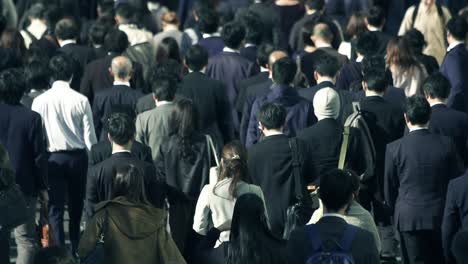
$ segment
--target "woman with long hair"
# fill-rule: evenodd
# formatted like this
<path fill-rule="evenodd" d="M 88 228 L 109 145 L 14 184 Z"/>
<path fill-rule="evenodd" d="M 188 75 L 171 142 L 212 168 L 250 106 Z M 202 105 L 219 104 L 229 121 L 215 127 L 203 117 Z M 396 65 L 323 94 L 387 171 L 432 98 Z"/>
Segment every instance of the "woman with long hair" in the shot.
<path fill-rule="evenodd" d="M 344 35 L 344 39 L 338 48 L 338 52 L 342 54 L 347 56 L 351 61 L 355 61 L 357 57 L 356 51 L 355 49 L 358 36 L 367 31 L 367 28 L 365 20 L 365 14 L 362 12 L 355 12 L 350 18 L 345 30 Z"/>
<path fill-rule="evenodd" d="M 145 264 L 156 263 L 186 263 L 166 229 L 166 211 L 152 207 L 146 198 L 143 175 L 139 168 L 132 165 L 123 165 L 117 169 L 113 185 L 113 199 L 97 205 L 95 209 L 96 213 L 88 223 L 80 242 L 78 252 L 80 256 L 86 258 L 94 251 L 99 240 L 103 240 L 103 247 L 106 263 L 122 264 L 133 263 Z"/>
<path fill-rule="evenodd" d="M 170 37 L 166 37 L 160 42 L 156 51 L 156 62 L 159 63 L 165 60 L 170 59 L 176 60 L 177 62 L 181 63 L 182 61 L 179 49 L 179 46 L 177 42 L 174 38 Z"/>
<path fill-rule="evenodd" d="M 230 240 L 228 251 L 227 264 L 282 264 L 286 263 L 285 242 L 272 235 L 268 225 L 264 203 L 256 194 L 244 194 L 237 199 L 233 215 L 231 227 Z"/>
<path fill-rule="evenodd" d="M 393 86 L 404 90 L 407 97 L 414 95 L 420 92 L 420 89 L 424 80 L 428 76 L 425 67 L 419 62 L 410 45 L 406 39 L 402 37 L 398 37 L 389 41 L 387 48 L 387 65 L 392 74 L 393 80 Z"/>

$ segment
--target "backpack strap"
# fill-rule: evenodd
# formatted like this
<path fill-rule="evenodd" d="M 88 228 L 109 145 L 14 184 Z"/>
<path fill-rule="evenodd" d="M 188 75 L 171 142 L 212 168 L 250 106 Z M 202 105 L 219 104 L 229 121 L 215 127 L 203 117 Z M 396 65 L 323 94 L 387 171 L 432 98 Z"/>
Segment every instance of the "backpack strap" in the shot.
<path fill-rule="evenodd" d="M 321 250 L 322 248 L 322 243 L 318 230 L 315 225 L 316 224 L 312 224 L 305 227 L 306 232 L 309 239 L 312 250 L 311 252 L 317 252 Z"/>
<path fill-rule="evenodd" d="M 411 28 L 414 28 L 415 23 L 419 9 L 419 4 L 416 4 L 412 15 L 412 21 Z"/>
<path fill-rule="evenodd" d="M 339 245 L 344 252 L 350 252 L 352 244 L 353 241 L 356 235 L 358 230 L 359 229 L 352 225 L 350 225 L 348 224 L 345 229 L 344 232 L 344 233 Z"/>
<path fill-rule="evenodd" d="M 293 138 L 289 139 L 289 144 L 291 151 L 292 155 L 292 159 L 293 179 L 294 185 L 296 198 L 300 199 L 300 198 L 304 197 L 304 195 L 301 177 L 301 173 L 302 161 L 301 156 L 298 149 L 298 142 L 297 138 Z"/>

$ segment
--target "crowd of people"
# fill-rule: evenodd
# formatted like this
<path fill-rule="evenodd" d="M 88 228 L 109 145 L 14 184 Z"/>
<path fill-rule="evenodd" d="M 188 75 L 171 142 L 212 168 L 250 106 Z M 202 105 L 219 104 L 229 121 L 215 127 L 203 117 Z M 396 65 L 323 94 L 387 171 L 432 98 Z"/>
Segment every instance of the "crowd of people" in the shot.
<path fill-rule="evenodd" d="M 15 237 L 17 264 L 70 263 L 226 263 L 230 264 L 395 263 L 468 263 L 468 132 L 468 1 L 354 0 L 170 0 L 3 0 L 0 4 L 0 216 L 0 263 L 9 263 Z M 20 190 L 23 212 L 8 203 L 15 190 Z M 44 233 L 36 218 L 38 210 L 49 231 Z M 22 216 L 22 222 L 6 225 L 17 214 Z"/>

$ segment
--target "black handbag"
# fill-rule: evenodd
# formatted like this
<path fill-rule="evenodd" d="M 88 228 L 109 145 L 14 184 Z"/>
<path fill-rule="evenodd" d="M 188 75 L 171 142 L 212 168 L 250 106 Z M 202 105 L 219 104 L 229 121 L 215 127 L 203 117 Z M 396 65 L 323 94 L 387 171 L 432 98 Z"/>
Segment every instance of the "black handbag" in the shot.
<path fill-rule="evenodd" d="M 107 230 L 108 226 L 108 214 L 106 209 L 104 219 L 103 226 L 100 233 L 100 237 L 96 244 L 95 249 L 89 255 L 82 259 L 81 264 L 105 264 L 106 262 L 106 257 L 104 249 L 105 238 L 105 234 Z"/>
<path fill-rule="evenodd" d="M 6 229 L 7 230 L 12 229 L 24 223 L 28 220 L 28 214 L 27 205 L 23 194 L 20 188 L 17 184 L 13 184 L 0 191 L 0 230 Z"/>
<path fill-rule="evenodd" d="M 297 148 L 297 138 L 289 139 L 289 143 L 292 154 L 292 162 L 294 182 L 294 186 L 296 199 L 296 203 L 292 205 L 287 208 L 286 217 L 285 228 L 283 232 L 283 239 L 288 240 L 292 231 L 298 227 L 305 226 L 309 222 L 314 210 L 312 200 L 310 196 L 308 195 L 305 187 L 302 183 L 301 178 L 301 169 L 303 161 L 301 157 Z"/>

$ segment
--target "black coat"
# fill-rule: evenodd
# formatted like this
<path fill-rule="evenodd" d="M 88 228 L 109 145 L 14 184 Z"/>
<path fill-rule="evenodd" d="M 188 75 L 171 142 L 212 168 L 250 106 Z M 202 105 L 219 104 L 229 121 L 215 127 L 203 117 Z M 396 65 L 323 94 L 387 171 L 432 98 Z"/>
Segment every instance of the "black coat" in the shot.
<path fill-rule="evenodd" d="M 104 140 L 92 146 L 88 156 L 89 162 L 88 161 L 89 167 L 93 166 L 111 157 L 112 153 L 112 146 L 109 140 Z M 151 148 L 137 141 L 134 141 L 131 150 L 132 154 L 140 160 L 145 162 L 152 163 L 153 161 L 151 154 Z"/>
<path fill-rule="evenodd" d="M 82 79 L 85 67 L 88 63 L 95 59 L 95 55 L 93 49 L 88 47 L 71 43 L 73 44 L 68 44 L 60 48 L 59 51 L 71 57 L 74 61 L 73 80 L 72 78 L 71 86 L 74 90 L 79 91 L 80 87 L 80 83 Z"/>
<path fill-rule="evenodd" d="M 348 62 L 348 58 L 344 55 L 340 54 L 334 49 L 329 47 L 320 48 L 311 53 L 307 53 L 301 57 L 301 71 L 306 77 L 309 84 L 313 84 L 316 83 L 314 76 L 315 66 L 315 62 L 325 55 L 331 55 L 337 59 L 340 67 L 340 69 Z"/>
<path fill-rule="evenodd" d="M 392 37 L 392 36 L 384 32 L 380 31 L 373 31 L 373 34 L 375 34 L 377 38 L 378 48 L 377 54 L 384 57 L 386 55 L 387 51 L 387 47 L 388 43 Z"/>
<path fill-rule="evenodd" d="M 249 78 L 241 81 L 239 84 L 239 89 L 240 89 L 236 104 L 236 107 L 237 111 L 242 113 L 248 92 L 252 86 L 268 81 L 269 77 L 269 73 L 267 72 L 261 72 L 256 75 Z"/>
<path fill-rule="evenodd" d="M 240 49 L 240 54 L 255 64 L 257 64 L 257 51 L 258 49 L 256 45 L 251 45 L 253 46 L 244 47 Z"/>
<path fill-rule="evenodd" d="M 351 250 L 351 254 L 355 262 L 361 264 L 379 264 L 380 260 L 379 253 L 376 247 L 375 241 L 371 233 L 367 231 L 359 228 L 352 242 Z M 288 263 L 301 264 L 305 264 L 314 252 L 312 252 L 311 238 L 309 237 L 308 226 L 296 229 L 292 233 L 288 245 Z M 332 216 L 323 217 L 314 225 L 318 231 L 322 243 L 327 244 L 327 241 L 333 241 L 335 246 L 342 238 L 345 229 L 348 225 L 343 218 Z"/>
<path fill-rule="evenodd" d="M 443 75 L 448 78 L 451 84 L 451 88 L 450 93 L 447 104 L 450 107 L 459 111 L 468 112 L 468 94 L 467 90 L 468 84 L 468 74 L 466 74 L 466 70 L 468 67 L 468 52 L 464 44 L 457 46 L 447 53 L 441 66 L 440 70 Z"/>

